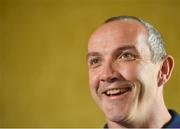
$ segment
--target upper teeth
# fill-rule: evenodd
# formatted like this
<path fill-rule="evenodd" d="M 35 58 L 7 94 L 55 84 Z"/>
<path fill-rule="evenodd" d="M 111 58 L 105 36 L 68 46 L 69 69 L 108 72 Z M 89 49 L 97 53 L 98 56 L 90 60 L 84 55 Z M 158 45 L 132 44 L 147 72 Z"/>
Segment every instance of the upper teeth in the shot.
<path fill-rule="evenodd" d="M 122 88 L 120 89 L 111 89 L 107 91 L 106 92 L 107 95 L 112 95 L 125 92 L 129 90 L 129 88 Z"/>

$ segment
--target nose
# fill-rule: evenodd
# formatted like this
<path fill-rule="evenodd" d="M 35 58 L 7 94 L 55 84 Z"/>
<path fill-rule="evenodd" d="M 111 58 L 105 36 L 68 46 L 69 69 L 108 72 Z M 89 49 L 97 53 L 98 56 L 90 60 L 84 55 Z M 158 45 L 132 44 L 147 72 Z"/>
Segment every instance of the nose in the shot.
<path fill-rule="evenodd" d="M 105 82 L 112 83 L 118 80 L 119 76 L 118 74 L 119 74 L 117 70 L 116 72 L 116 70 L 113 65 L 113 64 L 110 63 L 105 65 L 104 66 L 102 69 L 101 73 L 100 77 L 101 75 L 100 80 L 101 82 Z"/>

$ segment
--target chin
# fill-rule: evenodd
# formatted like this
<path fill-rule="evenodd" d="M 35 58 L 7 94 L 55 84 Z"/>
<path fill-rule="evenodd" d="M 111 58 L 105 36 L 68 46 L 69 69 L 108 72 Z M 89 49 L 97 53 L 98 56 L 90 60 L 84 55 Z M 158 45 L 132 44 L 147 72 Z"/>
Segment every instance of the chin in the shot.
<path fill-rule="evenodd" d="M 125 119 L 123 115 L 108 115 L 110 116 L 106 116 L 106 119 L 109 121 L 119 123 L 123 121 L 125 120 L 123 119 Z"/>
<path fill-rule="evenodd" d="M 134 115 L 135 111 L 135 107 L 134 106 L 136 105 L 125 105 L 121 106 L 123 105 L 116 106 L 118 105 L 114 106 L 113 107 L 104 109 L 104 113 L 106 117 L 106 118 L 109 122 L 120 123 L 128 123 L 128 121 L 131 121 L 135 116 L 134 117 L 135 113 Z"/>
<path fill-rule="evenodd" d="M 127 110 L 113 109 L 112 110 L 108 112 L 104 112 L 107 120 L 110 121 L 115 122 L 119 122 L 126 121 L 128 118 L 129 114 Z"/>

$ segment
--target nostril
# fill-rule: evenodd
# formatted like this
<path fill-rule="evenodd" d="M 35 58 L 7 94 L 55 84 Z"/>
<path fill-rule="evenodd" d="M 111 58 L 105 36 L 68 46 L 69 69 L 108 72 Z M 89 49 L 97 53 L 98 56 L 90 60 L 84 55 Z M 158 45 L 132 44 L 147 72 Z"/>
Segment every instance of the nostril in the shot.
<path fill-rule="evenodd" d="M 102 79 L 101 81 L 105 82 L 105 81 L 109 83 L 112 83 L 118 81 L 118 78 L 114 77 L 110 77 L 106 79 Z"/>
<path fill-rule="evenodd" d="M 108 82 L 109 81 L 111 83 L 115 82 L 119 79 L 115 77 L 112 78 L 109 78 Z"/>

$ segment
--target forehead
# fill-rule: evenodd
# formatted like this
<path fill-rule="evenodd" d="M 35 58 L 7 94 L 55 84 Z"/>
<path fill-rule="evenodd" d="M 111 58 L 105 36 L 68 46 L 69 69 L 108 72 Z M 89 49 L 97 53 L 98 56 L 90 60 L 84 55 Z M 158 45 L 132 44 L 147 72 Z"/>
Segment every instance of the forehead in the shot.
<path fill-rule="evenodd" d="M 148 45 L 145 43 L 147 39 L 147 31 L 143 25 L 137 21 L 129 19 L 130 20 L 114 21 L 104 24 L 95 31 L 90 38 L 88 46 L 88 52 L 95 51 L 110 51 L 111 48 L 112 50 L 125 45 L 126 46 L 139 46 L 143 47 Z"/>

